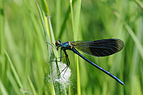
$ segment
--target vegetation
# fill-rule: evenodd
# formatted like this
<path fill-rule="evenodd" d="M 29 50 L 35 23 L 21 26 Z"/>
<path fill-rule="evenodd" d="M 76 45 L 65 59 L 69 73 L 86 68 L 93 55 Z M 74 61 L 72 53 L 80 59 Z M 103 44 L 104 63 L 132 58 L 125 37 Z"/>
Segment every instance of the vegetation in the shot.
<path fill-rule="evenodd" d="M 0 95 L 142 95 L 143 93 L 143 45 L 143 2 L 140 0 L 0 0 Z M 92 41 L 100 39 L 105 39 L 108 38 L 116 38 L 120 39 L 124 41 L 124 49 L 120 52 L 110 56 L 106 57 L 96 57 L 87 55 L 83 53 L 82 54 L 97 64 L 113 74 L 125 82 L 125 86 L 118 83 L 113 79 L 80 58 L 72 52 L 68 51 L 70 62 L 70 67 L 66 71 L 60 72 L 64 69 L 66 60 L 63 55 L 63 61 L 59 63 L 59 57 L 60 55 L 56 48 L 54 44 L 56 40 L 61 40 L 62 42 L 71 41 Z M 62 80 L 67 78 L 67 80 L 65 81 Z M 65 75 L 62 79 L 61 77 Z"/>

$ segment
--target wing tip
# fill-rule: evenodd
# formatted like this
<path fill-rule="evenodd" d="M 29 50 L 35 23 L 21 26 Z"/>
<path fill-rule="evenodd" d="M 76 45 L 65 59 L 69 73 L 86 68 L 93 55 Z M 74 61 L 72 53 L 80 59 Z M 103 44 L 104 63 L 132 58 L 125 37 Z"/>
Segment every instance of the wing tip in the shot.
<path fill-rule="evenodd" d="M 118 48 L 118 51 L 122 50 L 124 46 L 124 42 L 122 40 L 118 39 L 116 39 L 116 43 Z"/>

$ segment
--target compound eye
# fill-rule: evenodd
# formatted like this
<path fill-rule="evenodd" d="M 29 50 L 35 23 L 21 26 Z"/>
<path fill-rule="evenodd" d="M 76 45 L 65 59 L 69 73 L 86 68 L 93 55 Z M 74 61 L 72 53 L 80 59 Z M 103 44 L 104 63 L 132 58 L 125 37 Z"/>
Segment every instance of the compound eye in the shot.
<path fill-rule="evenodd" d="M 59 41 L 58 39 L 55 43 L 56 46 L 59 46 L 61 43 L 60 39 Z"/>

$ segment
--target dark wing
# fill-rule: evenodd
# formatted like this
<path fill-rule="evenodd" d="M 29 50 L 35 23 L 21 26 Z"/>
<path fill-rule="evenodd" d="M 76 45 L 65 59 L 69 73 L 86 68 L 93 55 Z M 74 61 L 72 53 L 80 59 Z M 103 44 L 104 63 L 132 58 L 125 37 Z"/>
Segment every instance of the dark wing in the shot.
<path fill-rule="evenodd" d="M 123 48 L 124 44 L 123 41 L 122 41 L 119 39 L 104 39 L 102 40 L 91 41 L 83 42 L 78 41 L 72 42 L 71 43 L 73 47 L 79 49 L 79 50 L 91 55 L 97 56 L 99 57 L 111 55 L 119 51 Z"/>

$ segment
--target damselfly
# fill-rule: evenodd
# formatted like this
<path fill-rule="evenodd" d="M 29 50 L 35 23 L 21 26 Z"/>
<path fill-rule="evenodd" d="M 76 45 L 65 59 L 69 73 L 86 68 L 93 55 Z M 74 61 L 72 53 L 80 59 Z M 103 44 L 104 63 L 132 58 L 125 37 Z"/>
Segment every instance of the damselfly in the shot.
<path fill-rule="evenodd" d="M 82 58 L 86 61 L 90 63 L 90 64 L 99 69 L 105 73 L 110 76 L 118 82 L 123 85 L 124 85 L 124 82 L 123 82 L 118 78 L 109 72 L 105 70 L 88 59 L 78 52 L 77 49 L 85 53 L 95 56 L 99 57 L 108 56 L 120 51 L 123 47 L 124 45 L 123 41 L 122 41 L 119 39 L 102 39 L 104 40 L 88 41 L 74 41 L 70 42 L 70 41 L 62 43 L 61 42 L 60 40 L 56 41 L 56 44 L 55 42 L 57 49 L 60 48 L 61 52 L 64 51 L 65 56 L 68 62 L 68 66 L 69 64 L 68 54 L 67 54 L 66 50 L 70 50 L 74 52 L 76 54 Z"/>

